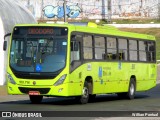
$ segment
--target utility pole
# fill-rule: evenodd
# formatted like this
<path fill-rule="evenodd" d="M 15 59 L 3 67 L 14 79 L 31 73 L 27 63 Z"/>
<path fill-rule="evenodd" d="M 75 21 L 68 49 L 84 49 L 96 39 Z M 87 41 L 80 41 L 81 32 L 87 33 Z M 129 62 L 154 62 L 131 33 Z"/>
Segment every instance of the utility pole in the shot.
<path fill-rule="evenodd" d="M 102 0 L 102 20 L 105 20 L 106 18 L 106 11 L 105 4 L 105 0 Z"/>
<path fill-rule="evenodd" d="M 63 6 L 64 10 L 64 22 L 66 22 L 66 0 L 64 0 Z"/>
<path fill-rule="evenodd" d="M 160 0 L 158 0 L 158 20 L 160 20 Z"/>
<path fill-rule="evenodd" d="M 111 0 L 108 0 L 108 23 L 111 23 L 111 15 L 112 17 L 111 8 Z"/>
<path fill-rule="evenodd" d="M 28 4 L 27 2 L 28 8 L 30 4 L 30 0 L 28 0 Z"/>
<path fill-rule="evenodd" d="M 44 1 L 42 0 L 41 1 L 41 8 L 42 10 L 44 6 L 42 5 L 44 5 Z M 44 19 L 44 16 L 42 12 L 41 13 L 41 18 Z"/>

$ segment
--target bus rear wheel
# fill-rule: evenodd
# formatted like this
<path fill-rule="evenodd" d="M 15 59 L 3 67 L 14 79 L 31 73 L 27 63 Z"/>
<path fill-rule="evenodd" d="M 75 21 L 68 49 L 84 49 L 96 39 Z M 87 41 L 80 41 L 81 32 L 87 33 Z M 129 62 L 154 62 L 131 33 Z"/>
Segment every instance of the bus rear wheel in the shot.
<path fill-rule="evenodd" d="M 41 102 L 43 98 L 43 96 L 39 95 L 29 95 L 29 96 L 31 103 L 36 104 L 41 103 Z"/>
<path fill-rule="evenodd" d="M 136 90 L 136 84 L 134 79 L 131 79 L 130 82 L 128 91 L 127 96 L 128 99 L 134 99 Z"/>
<path fill-rule="evenodd" d="M 118 97 L 121 99 L 125 98 L 126 99 L 131 99 L 129 100 L 134 99 L 136 88 L 136 84 L 134 79 L 131 79 L 130 82 L 128 90 L 128 92 L 121 93 L 117 93 Z"/>

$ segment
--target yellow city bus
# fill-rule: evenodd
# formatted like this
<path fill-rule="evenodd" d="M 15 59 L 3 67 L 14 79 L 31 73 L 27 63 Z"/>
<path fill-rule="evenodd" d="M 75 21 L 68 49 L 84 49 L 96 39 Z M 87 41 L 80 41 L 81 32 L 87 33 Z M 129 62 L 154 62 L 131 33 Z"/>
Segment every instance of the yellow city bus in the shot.
<path fill-rule="evenodd" d="M 133 99 L 136 91 L 146 91 L 156 86 L 157 67 L 156 64 L 156 42 L 154 36 L 121 31 L 114 27 L 109 25 L 103 26 L 99 26 L 94 23 L 90 23 L 86 24 L 67 23 L 61 24 L 23 24 L 15 26 L 11 35 L 11 40 L 8 49 L 8 58 L 7 73 L 8 93 L 13 95 L 28 94 L 31 102 L 34 103 L 40 103 L 45 95 L 50 97 L 54 96 L 75 97 L 80 103 L 84 104 L 93 99 L 98 94 L 116 94 L 121 97 Z M 6 48 L 6 41 L 4 45 L 4 51 Z"/>

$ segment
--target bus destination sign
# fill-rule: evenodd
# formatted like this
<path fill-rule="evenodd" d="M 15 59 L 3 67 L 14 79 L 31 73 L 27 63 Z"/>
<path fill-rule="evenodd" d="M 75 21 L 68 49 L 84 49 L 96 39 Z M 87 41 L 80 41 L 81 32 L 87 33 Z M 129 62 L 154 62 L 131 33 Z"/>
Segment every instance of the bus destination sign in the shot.
<path fill-rule="evenodd" d="M 49 28 L 29 28 L 28 30 L 28 34 L 53 34 L 54 33 L 53 29 Z"/>

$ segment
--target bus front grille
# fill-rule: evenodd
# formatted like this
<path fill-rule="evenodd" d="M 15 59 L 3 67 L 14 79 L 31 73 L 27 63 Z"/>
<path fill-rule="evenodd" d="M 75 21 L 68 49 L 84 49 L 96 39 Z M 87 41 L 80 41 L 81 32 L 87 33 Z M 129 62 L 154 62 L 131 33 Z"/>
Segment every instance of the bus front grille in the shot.
<path fill-rule="evenodd" d="M 42 94 L 47 94 L 50 90 L 50 88 L 31 88 L 19 87 L 19 90 L 23 93 L 28 94 L 30 90 L 31 91 L 39 91 L 41 95 Z"/>

